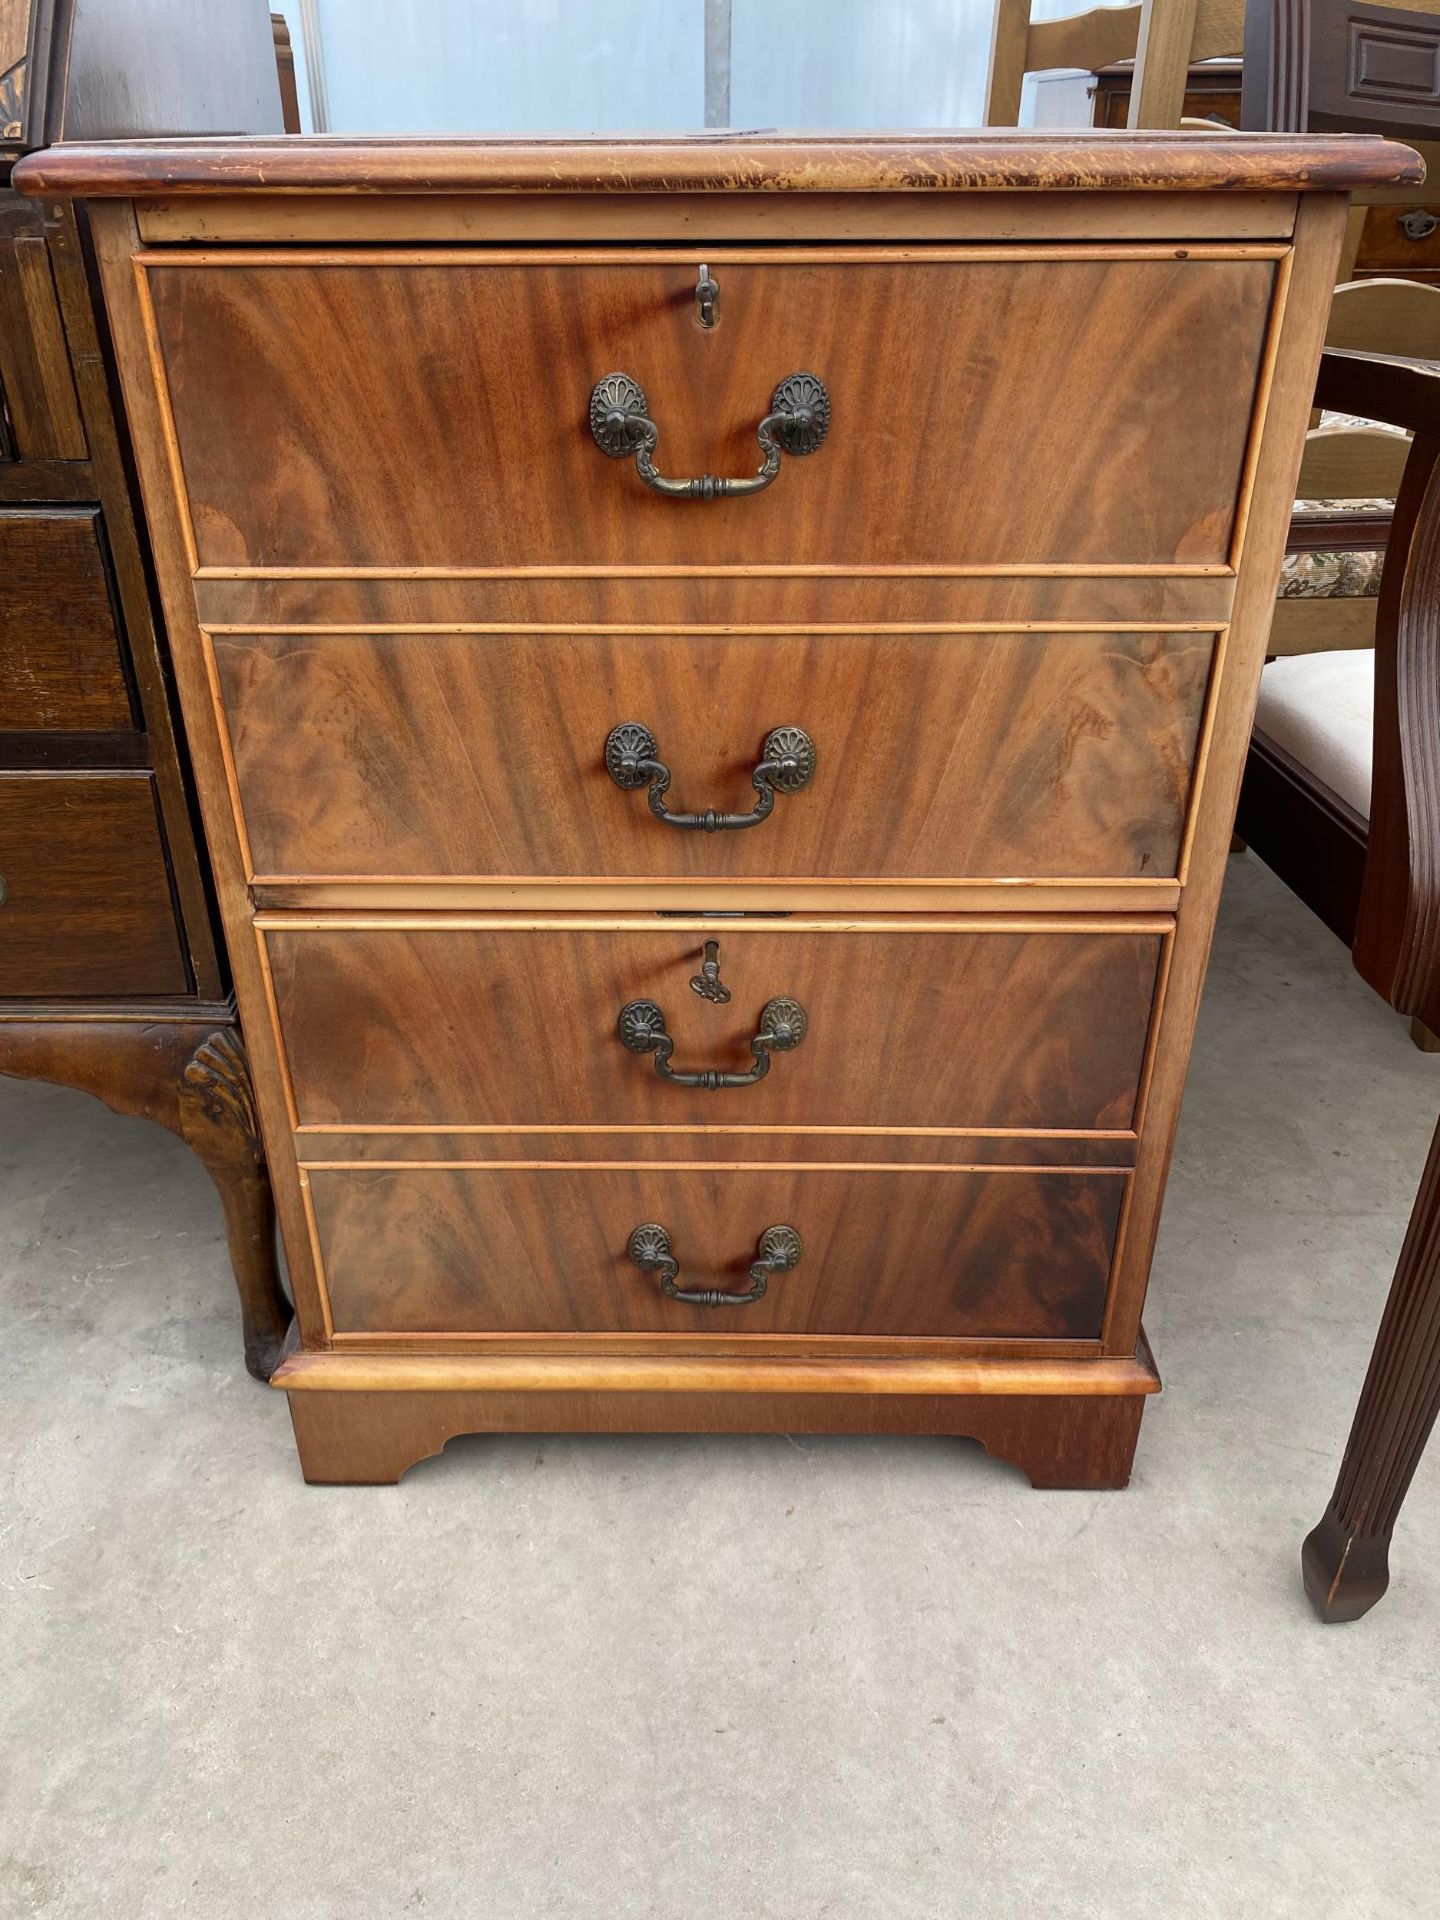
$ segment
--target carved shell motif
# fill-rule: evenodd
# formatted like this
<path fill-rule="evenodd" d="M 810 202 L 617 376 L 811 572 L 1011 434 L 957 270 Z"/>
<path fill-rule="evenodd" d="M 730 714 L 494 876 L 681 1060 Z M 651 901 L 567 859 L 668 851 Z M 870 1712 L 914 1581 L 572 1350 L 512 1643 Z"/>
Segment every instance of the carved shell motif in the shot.
<path fill-rule="evenodd" d="M 235 1035 L 227 1030 L 216 1030 L 198 1047 L 184 1070 L 183 1081 L 193 1091 L 205 1116 L 216 1125 L 236 1127 L 252 1140 L 258 1140 L 258 1128 L 248 1061 Z"/>

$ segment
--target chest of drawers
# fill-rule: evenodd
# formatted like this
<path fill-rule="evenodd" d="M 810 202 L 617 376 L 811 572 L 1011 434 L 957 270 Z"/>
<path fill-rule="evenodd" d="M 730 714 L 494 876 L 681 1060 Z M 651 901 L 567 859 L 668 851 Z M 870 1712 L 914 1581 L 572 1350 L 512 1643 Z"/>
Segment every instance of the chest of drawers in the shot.
<path fill-rule="evenodd" d="M 1045 1485 L 1123 1485 L 1154 1372 L 1140 1311 L 1349 187 L 1414 176 L 1413 156 L 1374 140 L 960 135 L 923 141 L 173 143 L 50 152 L 21 169 L 27 189 L 88 199 L 273 1165 L 299 1320 L 280 1370 L 309 1479 L 385 1481 L 464 1431 L 540 1429 L 928 1432 L 973 1436 Z"/>

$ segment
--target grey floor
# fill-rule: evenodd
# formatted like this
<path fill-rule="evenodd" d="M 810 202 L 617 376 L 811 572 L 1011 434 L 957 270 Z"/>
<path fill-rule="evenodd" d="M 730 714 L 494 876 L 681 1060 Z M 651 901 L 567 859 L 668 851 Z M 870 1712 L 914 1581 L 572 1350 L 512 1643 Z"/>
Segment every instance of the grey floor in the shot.
<path fill-rule="evenodd" d="M 1419 1474 L 1397 1538 L 1391 1594 L 1363 1624 L 1323 1631 L 1297 1586 L 1297 1545 L 1325 1501 L 1440 1096 L 1440 1058 L 1423 1056 L 1350 971 L 1347 954 L 1249 857 L 1233 860 L 1147 1318 L 1168 1387 L 1147 1413 L 1132 1489 L 1122 1495 L 1040 1494 L 967 1443 L 772 1439 L 464 1439 L 391 1490 L 307 1490 L 298 1478 L 284 1404 L 242 1374 L 217 1210 L 203 1172 L 169 1137 L 59 1090 L 0 1082 L 0 1444 L 10 1472 L 0 1522 L 0 1915 L 483 1920 L 639 1915 L 662 1920 L 918 1916 L 1375 1916 L 1440 1914 L 1440 1441 Z"/>

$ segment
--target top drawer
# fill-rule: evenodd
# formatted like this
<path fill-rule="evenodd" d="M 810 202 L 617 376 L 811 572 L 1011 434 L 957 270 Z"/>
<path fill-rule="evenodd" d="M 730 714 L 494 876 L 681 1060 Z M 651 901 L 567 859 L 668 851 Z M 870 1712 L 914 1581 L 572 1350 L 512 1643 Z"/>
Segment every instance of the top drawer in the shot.
<path fill-rule="evenodd" d="M 699 323 L 696 253 L 513 256 L 461 253 L 144 256 L 198 566 L 226 571 L 757 568 L 776 570 L 1196 569 L 1227 566 L 1277 263 L 1275 247 L 704 253 L 719 293 L 713 328 Z M 829 432 L 805 458 L 784 453 L 775 483 L 748 498 L 673 499 L 646 488 L 629 458 L 608 459 L 591 435 L 591 389 L 617 371 L 640 386 L 657 430 L 653 464 L 664 477 L 753 476 L 762 462 L 757 430 L 787 375 L 814 374 L 828 391 Z"/>

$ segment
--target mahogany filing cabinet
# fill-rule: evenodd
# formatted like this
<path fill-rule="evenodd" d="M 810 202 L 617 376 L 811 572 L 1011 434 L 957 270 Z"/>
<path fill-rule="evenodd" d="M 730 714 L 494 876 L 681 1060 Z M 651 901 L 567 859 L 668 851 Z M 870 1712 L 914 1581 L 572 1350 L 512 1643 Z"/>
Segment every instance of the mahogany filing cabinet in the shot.
<path fill-rule="evenodd" d="M 457 1433 L 482 1430 L 835 1431 L 971 1435 L 1044 1486 L 1123 1486 L 1155 1374 L 1140 1315 L 1349 189 L 1418 178 L 1414 155 L 1371 138 L 988 134 L 854 139 L 152 142 L 47 151 L 16 170 L 25 191 L 85 198 L 120 365 L 297 1302 L 298 1326 L 278 1369 L 310 1480 L 388 1482 Z"/>

